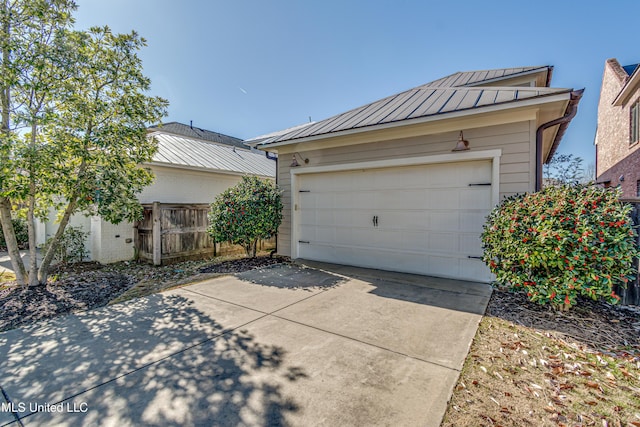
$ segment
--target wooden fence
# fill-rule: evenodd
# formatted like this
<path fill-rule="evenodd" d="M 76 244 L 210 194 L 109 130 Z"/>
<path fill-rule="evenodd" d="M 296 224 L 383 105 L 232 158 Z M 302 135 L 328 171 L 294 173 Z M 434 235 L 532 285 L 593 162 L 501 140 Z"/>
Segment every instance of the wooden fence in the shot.
<path fill-rule="evenodd" d="M 137 229 L 135 245 L 138 258 L 144 260 L 151 261 L 155 265 L 159 265 L 189 259 L 214 255 L 216 248 L 213 240 L 207 232 L 209 205 L 205 204 L 166 204 L 155 202 L 150 205 L 143 205 L 144 210 L 143 219 L 136 224 Z"/>
<path fill-rule="evenodd" d="M 640 305 L 640 274 L 637 274 L 635 279 L 628 283 L 626 288 L 615 286 L 614 290 L 621 298 L 620 303 L 624 305 Z M 638 234 L 637 245 L 640 246 L 640 199 L 626 199 L 621 201 L 632 205 L 631 218 Z M 639 266 L 639 262 L 637 258 L 634 261 L 634 267 L 637 271 Z"/>
<path fill-rule="evenodd" d="M 226 243 L 215 243 L 207 231 L 208 225 L 208 214 L 210 208 L 208 204 L 168 204 L 156 202 L 152 204 L 144 204 L 143 219 L 134 225 L 137 230 L 134 234 L 137 258 L 157 265 L 168 264 L 190 259 L 201 259 L 215 256 L 220 254 L 243 253 L 244 249 L 240 246 Z M 275 238 L 259 242 L 259 249 L 271 248 L 275 243 Z"/>

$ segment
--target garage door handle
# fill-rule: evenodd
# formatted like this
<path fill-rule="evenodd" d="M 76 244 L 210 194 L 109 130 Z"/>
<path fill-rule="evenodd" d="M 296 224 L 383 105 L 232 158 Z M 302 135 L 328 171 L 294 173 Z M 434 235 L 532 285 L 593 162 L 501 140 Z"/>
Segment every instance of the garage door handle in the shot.
<path fill-rule="evenodd" d="M 479 256 L 468 256 L 469 259 L 477 259 L 482 260 L 483 257 Z"/>
<path fill-rule="evenodd" d="M 300 240 L 299 239 L 298 243 L 309 244 L 310 244 L 310 241 Z"/>
<path fill-rule="evenodd" d="M 490 186 L 493 184 L 489 183 L 471 183 L 467 185 L 471 186 Z"/>
<path fill-rule="evenodd" d="M 373 226 L 376 227 L 378 226 L 378 216 L 373 216 Z"/>

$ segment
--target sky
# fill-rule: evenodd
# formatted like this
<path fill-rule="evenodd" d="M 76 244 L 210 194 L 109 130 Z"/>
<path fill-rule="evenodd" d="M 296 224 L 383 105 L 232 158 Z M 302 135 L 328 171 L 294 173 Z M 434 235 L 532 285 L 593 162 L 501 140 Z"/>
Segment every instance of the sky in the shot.
<path fill-rule="evenodd" d="M 138 32 L 149 44 L 139 53 L 146 74 L 152 81 L 151 94 L 166 98 L 170 104 L 165 122 L 176 121 L 245 139 L 307 122 L 318 121 L 459 71 L 544 65 L 554 65 L 551 87 L 586 89 L 578 111 L 567 131 L 557 152 L 583 157 L 585 166 L 595 161 L 594 137 L 597 119 L 597 106 L 604 64 L 608 58 L 617 58 L 623 66 L 640 62 L 638 23 L 640 4 L 637 0 L 564 0 L 525 2 L 512 1 L 342 0 L 77 0 L 75 29 L 107 25 L 116 33 Z"/>

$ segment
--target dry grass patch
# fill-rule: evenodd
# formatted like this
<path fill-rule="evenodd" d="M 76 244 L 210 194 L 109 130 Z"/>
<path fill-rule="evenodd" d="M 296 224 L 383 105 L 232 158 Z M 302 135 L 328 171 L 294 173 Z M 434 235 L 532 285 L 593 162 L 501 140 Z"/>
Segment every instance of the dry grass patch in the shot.
<path fill-rule="evenodd" d="M 487 314 L 482 320 L 454 392 L 442 425 L 447 426 L 627 426 L 640 427 L 640 335 L 636 333 L 636 341 L 629 342 L 629 330 L 634 331 L 640 323 L 638 312 L 620 310 L 612 307 L 608 318 L 602 318 L 596 309 L 590 312 L 590 330 L 605 330 L 609 337 L 607 341 L 594 342 L 594 335 L 588 330 L 584 331 L 583 343 L 576 335 L 574 325 L 584 322 L 585 315 L 569 314 L 559 317 L 547 310 L 525 305 L 521 322 L 508 312 L 509 320 Z M 523 303 L 497 291 L 487 312 L 500 311 L 496 304 Z M 543 320 L 547 328 L 529 327 L 521 323 L 538 323 Z M 550 325 L 549 317 L 558 321 L 558 327 L 547 329 Z M 613 328 L 620 328 L 618 336 L 611 336 Z M 538 312 L 537 319 L 531 317 L 532 312 Z M 624 318 L 625 324 L 621 326 L 620 317 Z M 574 331 L 570 337 L 565 330 Z"/>

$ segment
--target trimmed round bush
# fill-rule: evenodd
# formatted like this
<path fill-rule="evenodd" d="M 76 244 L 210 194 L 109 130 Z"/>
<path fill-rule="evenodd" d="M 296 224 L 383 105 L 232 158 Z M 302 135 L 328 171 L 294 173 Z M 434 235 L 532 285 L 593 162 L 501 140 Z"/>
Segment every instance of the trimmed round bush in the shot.
<path fill-rule="evenodd" d="M 590 186 L 577 186 L 566 185 L 548 187 L 540 192 L 514 196 L 506 199 L 490 213 L 481 236 L 484 248 L 483 260 L 495 275 L 497 284 L 525 292 L 531 301 L 543 304 L 551 303 L 554 307 L 566 310 L 575 304 L 578 294 L 596 300 L 602 298 L 611 303 L 618 303 L 619 297 L 611 290 L 615 284 L 625 284 L 635 276 L 631 261 L 638 255 L 636 235 L 629 217 L 631 206 L 619 202 L 619 191 Z"/>
<path fill-rule="evenodd" d="M 208 233 L 218 242 L 226 241 L 244 246 L 247 256 L 256 257 L 258 239 L 267 239 L 276 234 L 282 220 L 282 204 L 280 191 L 272 181 L 251 176 L 243 176 L 241 182 L 218 195 L 215 200 L 210 206 Z"/>

